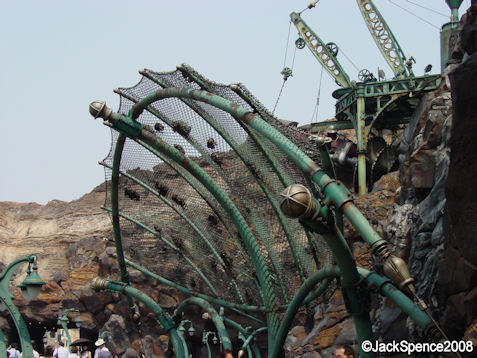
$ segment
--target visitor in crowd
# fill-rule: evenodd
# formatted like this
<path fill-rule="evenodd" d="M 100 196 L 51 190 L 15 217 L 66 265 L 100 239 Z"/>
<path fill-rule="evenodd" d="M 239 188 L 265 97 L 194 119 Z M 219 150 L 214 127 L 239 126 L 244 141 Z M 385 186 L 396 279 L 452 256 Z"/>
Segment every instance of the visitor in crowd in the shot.
<path fill-rule="evenodd" d="M 64 347 L 65 343 L 62 341 L 61 341 L 58 346 L 53 353 L 53 356 L 56 358 L 69 358 L 69 350 Z"/>
<path fill-rule="evenodd" d="M 54 350 L 52 346 L 50 345 L 49 345 L 45 347 L 44 358 L 53 358 L 53 354 Z"/>
<path fill-rule="evenodd" d="M 92 358 L 91 356 L 91 352 L 89 350 L 87 345 L 85 345 L 82 347 L 82 351 L 80 357 L 83 358 Z"/>
<path fill-rule="evenodd" d="M 74 347 L 71 347 L 71 353 L 69 354 L 69 358 L 80 358 L 78 354 L 78 348 L 76 346 L 72 346 Z"/>
<path fill-rule="evenodd" d="M 234 358 L 234 356 L 232 350 L 228 349 L 226 349 L 221 352 L 220 353 L 217 357 L 218 358 Z"/>
<path fill-rule="evenodd" d="M 101 338 L 95 342 L 95 346 L 97 347 L 95 351 L 94 358 L 105 358 L 110 357 L 111 355 L 108 349 L 105 345 L 105 341 Z M 99 356 L 100 352 L 106 352 L 109 354 L 103 354 L 103 357 L 101 357 Z"/>
<path fill-rule="evenodd" d="M 344 345 L 345 346 L 341 346 L 336 349 L 333 357 L 336 358 L 354 358 L 356 357 L 354 351 L 350 346 Z"/>
<path fill-rule="evenodd" d="M 32 340 L 31 343 L 32 344 L 33 358 L 40 358 L 40 356 L 38 352 L 33 348 L 35 345 L 35 341 Z M 20 352 L 19 357 L 22 357 L 22 353 L 21 354 Z"/>
<path fill-rule="evenodd" d="M 8 358 L 18 358 L 20 357 L 20 353 L 17 348 L 18 348 L 18 344 L 17 343 L 13 343 L 11 344 L 10 344 L 7 350 Z"/>

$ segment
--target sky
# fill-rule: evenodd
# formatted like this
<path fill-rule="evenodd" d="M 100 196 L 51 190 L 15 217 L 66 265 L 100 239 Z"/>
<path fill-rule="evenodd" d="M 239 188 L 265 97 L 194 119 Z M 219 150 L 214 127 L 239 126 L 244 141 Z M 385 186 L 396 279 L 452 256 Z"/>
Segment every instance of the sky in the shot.
<path fill-rule="evenodd" d="M 111 144 L 110 130 L 88 113 L 89 102 L 102 99 L 116 111 L 119 106 L 119 96 L 113 93 L 113 88 L 133 86 L 140 80 L 139 70 L 146 68 L 158 71 L 173 71 L 180 63 L 186 63 L 211 80 L 227 84 L 241 82 L 271 111 L 274 107 L 284 79 L 280 73 L 284 66 L 292 67 L 294 75 L 286 81 L 275 112 L 279 118 L 306 124 L 333 118 L 335 102 L 330 95 L 338 87 L 324 70 L 320 81 L 322 67 L 307 48 L 295 51 L 296 30 L 289 20 L 289 13 L 303 10 L 308 5 L 308 1 L 254 0 L 231 1 L 223 0 L 183 1 L 161 0 L 86 0 L 78 1 L 44 0 L 2 0 L 0 7 L 0 95 L 2 106 L 0 113 L 0 148 L 1 154 L 0 201 L 33 202 L 45 204 L 51 200 L 71 201 L 79 198 L 104 181 L 104 169 L 97 163 L 107 157 Z M 391 72 L 370 35 L 355 0 L 320 0 L 315 8 L 303 12 L 302 17 L 324 42 L 336 42 L 340 50 L 338 58 L 352 80 L 357 80 L 358 70 L 365 68 L 376 74 L 379 67 L 391 78 Z M 449 20 L 450 11 L 444 0 L 373 0 L 393 32 L 405 54 L 415 58 L 414 73 L 421 76 L 427 64 L 433 64 L 432 74 L 440 71 L 439 28 Z M 468 8 L 470 1 L 464 0 L 460 8 L 459 17 Z M 319 92 L 318 116 L 313 117 Z"/>

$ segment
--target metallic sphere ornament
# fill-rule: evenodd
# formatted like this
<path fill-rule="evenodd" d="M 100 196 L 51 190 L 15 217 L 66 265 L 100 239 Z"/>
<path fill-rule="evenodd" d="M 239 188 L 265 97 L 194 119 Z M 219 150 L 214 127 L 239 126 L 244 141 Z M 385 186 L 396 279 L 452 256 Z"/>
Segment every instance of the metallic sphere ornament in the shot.
<path fill-rule="evenodd" d="M 335 57 L 338 55 L 338 51 L 339 51 L 338 47 L 335 42 L 330 42 L 326 44 L 326 46 L 330 53 Z"/>
<path fill-rule="evenodd" d="M 312 211 L 313 207 L 313 203 L 312 196 L 309 190 L 304 186 L 300 184 L 293 184 L 285 189 L 280 195 L 281 197 L 280 208 L 284 215 L 291 218 L 301 218 L 306 216 Z"/>
<path fill-rule="evenodd" d="M 106 120 L 111 116 L 112 112 L 112 110 L 106 106 L 106 102 L 97 100 L 90 103 L 89 107 L 89 111 L 90 113 L 95 119 L 99 117 L 100 118 L 104 118 L 102 119 Z"/>
<path fill-rule="evenodd" d="M 299 37 L 295 42 L 296 47 L 299 49 L 303 49 L 305 46 L 305 42 L 303 38 Z"/>

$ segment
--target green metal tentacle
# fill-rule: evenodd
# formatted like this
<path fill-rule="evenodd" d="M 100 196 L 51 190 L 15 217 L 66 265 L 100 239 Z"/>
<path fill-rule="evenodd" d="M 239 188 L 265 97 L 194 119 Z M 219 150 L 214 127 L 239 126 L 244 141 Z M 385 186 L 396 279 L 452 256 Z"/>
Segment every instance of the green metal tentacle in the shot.
<path fill-rule="evenodd" d="M 192 297 L 183 301 L 176 309 L 172 318 L 173 320 L 177 322 L 181 319 L 183 312 L 187 306 L 196 305 L 200 307 L 205 311 L 209 313 L 212 320 L 216 328 L 222 343 L 224 349 L 232 349 L 232 345 L 226 329 L 222 318 L 215 309 L 210 303 L 198 297 Z"/>
<path fill-rule="evenodd" d="M 299 256 L 297 255 L 294 241 L 286 223 L 285 218 L 281 212 L 275 200 L 275 198 L 270 192 L 268 188 L 259 177 L 253 174 L 254 169 L 242 154 L 238 147 L 237 143 L 217 121 L 193 102 L 184 98 L 180 99 L 184 103 L 208 123 L 226 142 L 235 152 L 250 172 L 267 198 L 273 209 L 285 234 L 285 236 L 289 244 L 292 254 L 297 265 L 299 275 L 302 283 L 304 279 L 303 266 L 300 262 Z M 259 147 L 267 160 L 271 163 L 274 169 L 278 169 L 275 163 L 251 131 L 247 131 L 250 136 Z M 272 265 L 278 274 L 277 263 L 278 259 L 272 253 L 274 252 L 269 247 L 266 240 L 262 240 L 270 256 Z M 167 88 L 167 84 L 152 76 L 145 71 L 140 71 L 141 74 L 162 87 Z M 281 289 L 285 302 L 288 302 L 288 299 L 283 281 L 279 275 L 277 275 L 277 280 Z M 207 87 L 201 80 L 192 75 L 189 77 L 203 87 Z M 250 218 L 255 226 L 259 226 L 252 215 Z"/>
<path fill-rule="evenodd" d="M 119 217 L 119 171 L 121 158 L 124 145 L 126 139 L 126 135 L 120 133 L 117 139 L 114 154 L 111 181 L 111 201 L 113 234 L 115 241 L 116 252 L 121 276 L 121 281 L 127 284 L 130 284 L 130 280 L 124 259 L 124 255 L 121 236 Z M 128 297 L 128 304 L 132 315 L 136 314 L 136 306 L 132 298 Z"/>
<path fill-rule="evenodd" d="M 181 164 L 184 168 L 193 174 L 214 196 L 219 201 L 226 211 L 234 221 L 248 251 L 256 270 L 259 281 L 263 291 L 265 307 L 270 310 L 267 314 L 268 327 L 272 333 L 269 337 L 272 344 L 273 340 L 273 334 L 278 328 L 278 316 L 273 310 L 276 306 L 276 299 L 269 272 L 259 247 L 250 229 L 247 225 L 245 220 L 232 201 L 219 185 L 218 186 L 208 174 L 194 162 L 185 157 L 181 152 L 159 139 L 152 133 L 147 130 L 137 130 L 136 127 L 138 123 L 129 118 L 113 112 L 108 119 L 113 127 L 123 131 L 135 139 L 140 138 L 157 150 L 164 153 L 176 162 Z"/>
<path fill-rule="evenodd" d="M 174 348 L 175 357 L 182 358 L 188 358 L 188 354 L 184 351 L 184 343 L 183 339 L 177 331 L 176 326 L 170 315 L 159 306 L 153 299 L 142 292 L 122 282 L 118 282 L 99 278 L 95 278 L 91 283 L 92 289 L 99 290 L 105 289 L 114 292 L 118 292 L 141 302 L 151 310 L 156 316 L 157 321 L 165 331 L 169 334 L 170 342 Z"/>

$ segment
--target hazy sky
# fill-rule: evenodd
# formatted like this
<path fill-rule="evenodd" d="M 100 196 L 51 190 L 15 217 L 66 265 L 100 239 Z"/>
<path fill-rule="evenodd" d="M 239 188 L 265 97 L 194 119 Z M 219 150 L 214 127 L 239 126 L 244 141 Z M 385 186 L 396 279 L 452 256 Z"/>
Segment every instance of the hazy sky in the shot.
<path fill-rule="evenodd" d="M 242 82 L 269 108 L 273 110 L 282 82 L 280 72 L 284 65 L 289 27 L 289 12 L 302 10 L 308 5 L 307 1 L 254 0 L 228 1 L 174 1 L 170 0 L 142 1 L 104 1 L 2 0 L 0 8 L 0 34 L 1 38 L 0 75 L 1 120 L 0 145 L 2 160 L 0 182 L 0 201 L 38 202 L 43 204 L 54 199 L 69 201 L 79 198 L 104 180 L 103 168 L 96 163 L 108 154 L 111 142 L 110 130 L 88 114 L 88 105 L 92 100 L 101 99 L 116 111 L 120 98 L 112 92 L 114 88 L 134 86 L 139 80 L 138 70 L 147 68 L 158 71 L 173 71 L 178 64 L 187 63 L 209 79 L 226 84 Z M 321 0 L 314 9 L 303 12 L 302 17 L 325 42 L 336 42 L 340 47 L 338 58 L 352 79 L 357 80 L 357 69 L 367 68 L 376 74 L 378 66 L 390 79 L 392 73 L 379 52 L 366 27 L 354 0 Z M 426 64 L 433 64 L 433 73 L 440 72 L 439 27 L 448 20 L 450 12 L 444 0 L 374 0 L 406 54 L 416 59 L 415 74 L 421 75 Z M 321 66 L 306 48 L 296 51 L 292 76 L 286 83 L 275 113 L 281 118 L 306 124 L 311 121 L 319 87 Z M 334 117 L 334 104 L 330 93 L 338 87 L 324 71 L 322 80 L 318 121 Z M 296 30 L 292 24 L 285 65 L 291 67 L 295 49 Z M 459 14 L 466 10 L 470 2 L 463 0 Z"/>

